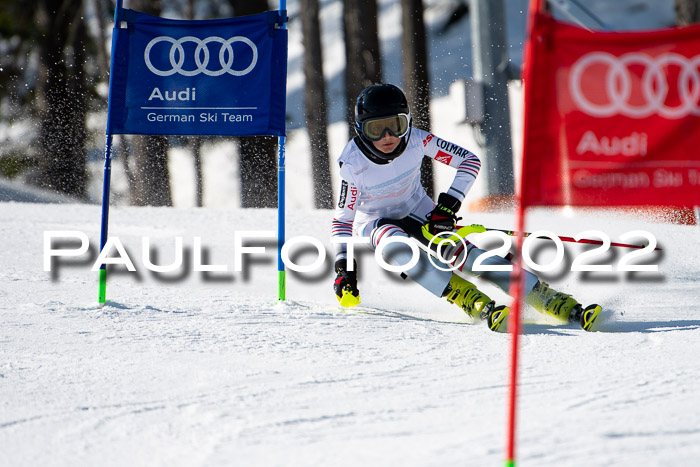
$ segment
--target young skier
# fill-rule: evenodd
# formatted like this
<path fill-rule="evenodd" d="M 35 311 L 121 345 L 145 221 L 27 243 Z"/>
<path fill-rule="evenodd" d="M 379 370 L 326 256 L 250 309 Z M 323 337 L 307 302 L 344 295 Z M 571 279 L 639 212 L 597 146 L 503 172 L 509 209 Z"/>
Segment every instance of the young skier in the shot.
<path fill-rule="evenodd" d="M 369 237 L 371 248 L 376 249 L 382 239 L 390 237 L 410 237 L 433 249 L 435 245 L 430 241 L 434 235 L 454 230 L 461 203 L 472 186 L 481 168 L 480 158 L 468 150 L 425 131 L 411 127 L 411 115 L 406 98 L 399 88 L 390 84 L 377 84 L 364 89 L 358 96 L 355 109 L 357 135 L 347 144 L 338 159 L 341 181 L 340 195 L 332 226 L 332 242 L 337 243 L 334 290 L 342 306 L 353 306 L 359 303 L 356 263 L 348 265 L 347 244 L 342 240 L 352 236 Z M 473 284 L 450 270 L 447 264 L 436 259 L 432 261 L 445 267 L 437 268 L 432 264 L 426 252 L 421 250 L 417 264 L 403 273 L 435 295 L 459 306 L 473 319 L 485 319 L 493 331 L 504 331 L 509 308 L 497 305 Z M 526 302 L 539 311 L 566 321 L 578 321 L 584 329 L 590 330 L 601 309 L 597 304 L 584 308 L 569 295 L 554 290 L 528 271 L 524 271 Z M 456 174 L 451 186 L 438 196 L 437 204 L 427 196 L 420 182 L 420 168 L 424 155 L 455 168 Z M 474 260 L 484 251 L 465 241 L 466 249 L 460 241 L 441 255 L 454 260 L 450 264 L 463 264 L 457 269 L 489 280 L 508 293 L 510 272 L 475 272 L 471 270 Z M 404 265 L 412 258 L 413 252 L 409 245 L 401 242 L 391 242 L 383 249 L 382 254 L 387 262 Z M 491 256 L 482 264 L 511 264 L 506 259 Z"/>

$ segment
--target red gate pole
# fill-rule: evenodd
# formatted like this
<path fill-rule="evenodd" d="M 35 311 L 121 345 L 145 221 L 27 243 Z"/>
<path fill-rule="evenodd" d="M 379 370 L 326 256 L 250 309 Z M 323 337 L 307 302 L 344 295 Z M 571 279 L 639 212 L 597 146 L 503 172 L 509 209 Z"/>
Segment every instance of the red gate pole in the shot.
<path fill-rule="evenodd" d="M 524 224 L 525 210 L 521 202 L 519 203 L 518 218 L 517 224 L 519 233 L 516 237 L 516 258 L 511 278 L 510 295 L 515 297 L 509 319 L 508 327 L 511 334 L 511 362 L 509 388 L 509 401 L 506 467 L 515 467 L 516 432 L 517 396 L 519 353 L 519 339 L 521 327 L 521 307 L 524 276 L 522 272 L 522 249 L 523 237 L 520 233 L 524 232 Z"/>

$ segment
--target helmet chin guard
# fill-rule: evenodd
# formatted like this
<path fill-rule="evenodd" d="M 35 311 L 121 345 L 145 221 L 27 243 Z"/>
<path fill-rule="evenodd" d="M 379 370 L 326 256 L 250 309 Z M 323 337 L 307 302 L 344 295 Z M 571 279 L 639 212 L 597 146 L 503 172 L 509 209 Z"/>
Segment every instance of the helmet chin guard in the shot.
<path fill-rule="evenodd" d="M 358 135 L 355 141 L 366 156 L 375 163 L 384 164 L 388 163 L 401 155 L 405 149 L 410 138 L 412 121 L 407 100 L 403 92 L 396 86 L 389 84 L 376 84 L 366 88 L 359 94 L 355 108 L 355 129 Z M 378 120 L 384 117 L 405 117 L 408 121 L 408 130 L 400 136 L 401 141 L 394 151 L 385 154 L 374 146 L 373 141 L 377 141 L 376 134 L 373 134 L 374 138 L 368 137 L 363 129 L 365 122 Z M 396 136 L 394 130 L 390 126 L 385 129 Z M 381 131 L 382 137 L 385 131 Z"/>

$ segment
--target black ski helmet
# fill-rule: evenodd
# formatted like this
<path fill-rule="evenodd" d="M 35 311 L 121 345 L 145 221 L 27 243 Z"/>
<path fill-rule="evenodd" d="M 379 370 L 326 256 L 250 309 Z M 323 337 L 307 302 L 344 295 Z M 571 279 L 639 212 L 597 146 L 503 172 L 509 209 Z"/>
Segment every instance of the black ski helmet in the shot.
<path fill-rule="evenodd" d="M 403 92 L 398 87 L 391 84 L 377 84 L 365 88 L 358 96 L 355 108 L 355 129 L 358 135 L 356 141 L 365 154 L 377 163 L 388 163 L 402 154 L 408 143 L 411 132 L 411 117 L 408 102 Z M 372 140 L 366 136 L 363 130 L 363 123 L 369 120 L 387 116 L 406 115 L 408 119 L 408 129 L 406 133 L 400 136 L 401 140 L 396 149 L 390 153 L 385 153 L 379 150 L 372 144 Z"/>

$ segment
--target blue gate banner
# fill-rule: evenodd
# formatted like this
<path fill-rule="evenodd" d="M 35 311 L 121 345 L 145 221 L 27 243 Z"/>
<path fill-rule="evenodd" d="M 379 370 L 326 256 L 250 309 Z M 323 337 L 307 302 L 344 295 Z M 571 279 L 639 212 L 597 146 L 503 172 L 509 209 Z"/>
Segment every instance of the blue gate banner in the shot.
<path fill-rule="evenodd" d="M 281 27 L 286 20 L 284 11 L 271 11 L 256 15 L 214 20 L 175 20 L 156 17 L 127 9 L 120 9 L 114 29 L 109 111 L 107 132 L 113 134 L 184 135 L 262 135 L 285 136 L 287 53 L 287 30 Z"/>

